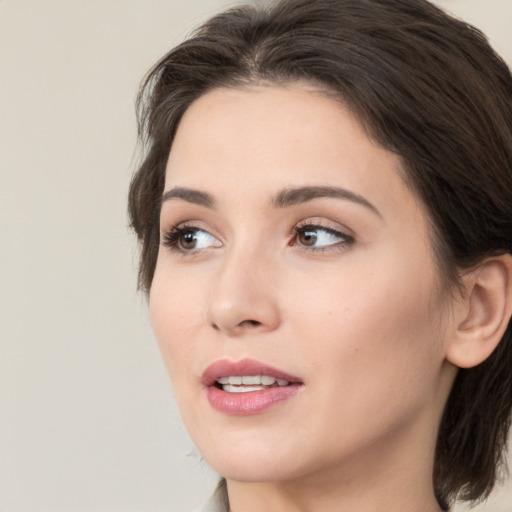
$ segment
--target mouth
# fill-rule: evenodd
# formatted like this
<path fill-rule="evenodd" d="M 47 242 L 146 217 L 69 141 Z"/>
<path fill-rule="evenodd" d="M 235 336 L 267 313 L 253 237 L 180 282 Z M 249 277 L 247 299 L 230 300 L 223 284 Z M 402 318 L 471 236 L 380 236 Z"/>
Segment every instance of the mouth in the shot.
<path fill-rule="evenodd" d="M 304 385 L 302 380 L 287 373 L 260 362 L 249 359 L 245 359 L 237 362 L 222 360 L 215 362 L 206 369 L 201 380 L 206 389 L 207 398 L 214 409 L 225 414 L 236 415 L 247 415 L 260 413 L 280 402 L 286 401 L 294 396 Z"/>
<path fill-rule="evenodd" d="M 217 379 L 214 385 L 218 388 L 229 393 L 244 393 L 264 390 L 270 388 L 290 386 L 290 381 L 267 375 L 244 375 L 242 376 L 235 376 L 221 377 Z"/>

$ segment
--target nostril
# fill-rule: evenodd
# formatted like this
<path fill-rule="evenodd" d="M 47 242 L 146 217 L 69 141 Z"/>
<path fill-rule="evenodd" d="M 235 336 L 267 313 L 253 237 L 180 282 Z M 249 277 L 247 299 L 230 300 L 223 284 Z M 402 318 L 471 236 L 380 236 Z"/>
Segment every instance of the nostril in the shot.
<path fill-rule="evenodd" d="M 250 330 L 262 327 L 265 323 L 251 319 L 247 319 L 249 320 L 244 320 L 235 325 L 231 327 L 227 325 L 224 325 L 213 322 L 210 324 L 213 329 L 217 331 L 222 331 L 229 332 L 233 334 L 239 334 L 245 330 Z"/>
<path fill-rule="evenodd" d="M 246 326 L 254 327 L 262 325 L 261 322 L 254 320 L 246 320 L 242 322 L 241 321 L 240 326 L 241 326 L 248 325 Z"/>

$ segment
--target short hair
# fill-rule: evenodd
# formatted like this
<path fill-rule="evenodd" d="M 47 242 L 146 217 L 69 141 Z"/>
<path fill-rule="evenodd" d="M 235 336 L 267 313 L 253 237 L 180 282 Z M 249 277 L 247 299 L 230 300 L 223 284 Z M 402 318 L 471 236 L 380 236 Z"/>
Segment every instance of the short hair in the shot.
<path fill-rule="evenodd" d="M 146 152 L 129 188 L 129 212 L 131 224 L 141 243 L 139 286 L 146 292 L 150 291 L 159 245 L 159 215 L 167 158 L 180 120 L 192 102 L 210 90 L 220 87 L 242 87 L 250 84 L 304 82 L 322 86 L 351 109 L 372 139 L 401 158 L 403 179 L 424 204 L 429 218 L 437 266 L 444 281 L 456 287 L 463 272 L 489 256 L 512 253 L 512 76 L 506 63 L 493 51 L 481 31 L 450 16 L 426 0 L 282 0 L 263 6 L 242 5 L 211 18 L 187 40 L 164 56 L 145 77 L 138 99 L 139 134 Z M 485 362 L 471 369 L 460 369 L 443 413 L 436 447 L 433 481 L 437 499 L 444 510 L 456 499 L 481 500 L 491 492 L 504 462 L 504 451 L 511 418 L 512 396 L 512 328 L 510 323 L 497 349 Z"/>

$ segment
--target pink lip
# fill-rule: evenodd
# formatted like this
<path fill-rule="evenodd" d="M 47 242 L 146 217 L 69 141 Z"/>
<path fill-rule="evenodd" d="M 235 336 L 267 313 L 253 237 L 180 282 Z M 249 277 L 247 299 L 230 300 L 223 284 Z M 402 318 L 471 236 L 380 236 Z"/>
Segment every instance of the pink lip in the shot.
<path fill-rule="evenodd" d="M 208 400 L 214 409 L 225 414 L 234 415 L 251 415 L 261 413 L 276 404 L 293 397 L 303 386 L 303 382 L 298 378 L 260 362 L 249 359 L 245 359 L 237 362 L 226 360 L 220 360 L 210 365 L 203 374 L 201 381 L 205 387 Z M 262 390 L 244 393 L 228 393 L 216 386 L 216 380 L 224 376 L 264 375 L 286 380 L 291 384 L 283 387 L 273 387 Z"/>
<path fill-rule="evenodd" d="M 220 377 L 251 375 L 264 375 L 286 380 L 295 383 L 302 383 L 301 379 L 298 378 L 265 364 L 251 359 L 246 359 L 236 362 L 224 359 L 217 361 L 209 366 L 204 372 L 202 376 L 202 383 L 206 386 L 212 386 Z"/>

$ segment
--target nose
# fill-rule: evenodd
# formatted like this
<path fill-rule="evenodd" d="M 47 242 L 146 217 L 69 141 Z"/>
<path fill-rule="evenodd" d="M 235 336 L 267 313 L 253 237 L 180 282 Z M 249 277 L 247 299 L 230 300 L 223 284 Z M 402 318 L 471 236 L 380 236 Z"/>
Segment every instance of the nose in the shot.
<path fill-rule="evenodd" d="M 278 293 L 275 276 L 275 269 L 270 259 L 257 254 L 250 255 L 245 251 L 241 251 L 237 254 L 233 253 L 225 260 L 214 281 L 207 309 L 207 322 L 215 329 L 229 336 L 235 337 L 250 333 L 259 333 L 270 332 L 276 329 L 280 323 L 280 314 L 277 298 Z"/>

